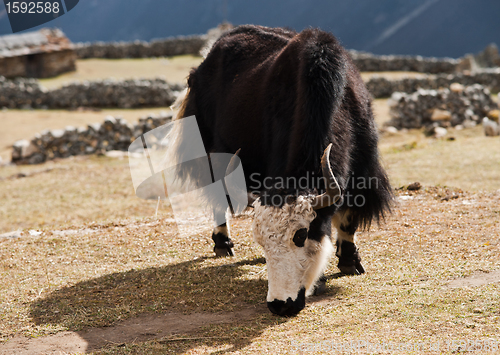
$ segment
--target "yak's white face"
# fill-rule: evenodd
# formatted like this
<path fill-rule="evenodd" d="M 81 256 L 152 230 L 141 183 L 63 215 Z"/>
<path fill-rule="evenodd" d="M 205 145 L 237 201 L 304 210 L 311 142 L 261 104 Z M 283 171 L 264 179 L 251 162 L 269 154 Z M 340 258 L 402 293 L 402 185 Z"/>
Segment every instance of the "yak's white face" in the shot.
<path fill-rule="evenodd" d="M 325 268 L 333 249 L 329 236 L 323 236 L 320 242 L 307 238 L 307 234 L 310 224 L 316 216 L 311 204 L 312 199 L 300 195 L 293 204 L 284 204 L 282 208 L 263 205 L 257 200 L 254 205 L 255 215 L 253 225 L 254 240 L 263 247 L 265 253 L 268 276 L 268 293 L 267 298 L 268 306 L 272 312 L 281 315 L 292 315 L 297 313 L 305 306 L 305 296 L 311 294 L 318 279 Z"/>

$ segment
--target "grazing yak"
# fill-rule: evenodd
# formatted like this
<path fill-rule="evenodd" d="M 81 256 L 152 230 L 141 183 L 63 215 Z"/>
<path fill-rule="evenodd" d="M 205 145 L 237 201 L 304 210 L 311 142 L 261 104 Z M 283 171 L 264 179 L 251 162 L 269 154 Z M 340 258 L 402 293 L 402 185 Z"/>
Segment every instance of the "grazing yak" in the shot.
<path fill-rule="evenodd" d="M 355 233 L 358 228 L 368 227 L 373 220 L 377 221 L 389 212 L 393 195 L 387 176 L 379 161 L 377 129 L 373 118 L 370 96 L 355 66 L 347 53 L 332 34 L 316 29 L 306 29 L 299 33 L 286 29 L 246 25 L 237 27 L 221 36 L 198 68 L 192 70 L 188 78 L 188 89 L 179 109 L 178 118 L 195 115 L 207 153 L 238 153 L 243 168 L 249 195 L 249 202 L 254 208 L 253 236 L 264 249 L 268 274 L 267 307 L 275 314 L 287 316 L 297 314 L 305 305 L 305 297 L 324 287 L 323 271 L 333 251 L 332 223 L 337 232 L 336 249 L 339 270 L 347 275 L 365 273 L 355 243 Z M 214 252 L 219 256 L 233 255 L 233 244 L 225 224 L 215 228 L 212 237 L 215 243 Z M 181 178 L 195 178 L 192 167 L 183 167 L 177 172 Z M 190 144 L 189 139 L 180 137 L 179 154 Z M 213 205 L 215 215 L 223 216 L 226 211 Z"/>

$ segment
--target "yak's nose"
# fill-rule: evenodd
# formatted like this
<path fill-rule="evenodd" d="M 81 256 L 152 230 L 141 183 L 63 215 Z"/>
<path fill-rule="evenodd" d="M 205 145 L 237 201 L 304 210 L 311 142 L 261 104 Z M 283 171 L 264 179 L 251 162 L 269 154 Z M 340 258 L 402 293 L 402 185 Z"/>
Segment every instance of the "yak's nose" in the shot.
<path fill-rule="evenodd" d="M 272 313 L 282 316 L 292 316 L 298 314 L 305 306 L 305 288 L 301 288 L 295 300 L 293 300 L 289 297 L 286 301 L 278 300 L 276 299 L 271 302 L 267 302 L 267 306 Z"/>

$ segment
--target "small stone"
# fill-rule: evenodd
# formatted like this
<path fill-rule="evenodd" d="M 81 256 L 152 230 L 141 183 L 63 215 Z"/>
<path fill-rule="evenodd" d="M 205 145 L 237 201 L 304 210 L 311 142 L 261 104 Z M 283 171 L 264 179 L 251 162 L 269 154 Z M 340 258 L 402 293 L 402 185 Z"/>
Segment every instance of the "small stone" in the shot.
<path fill-rule="evenodd" d="M 34 154 L 39 152 L 39 148 L 32 142 L 30 142 L 28 146 L 22 149 L 22 156 L 23 158 L 27 158 L 33 155 Z"/>
<path fill-rule="evenodd" d="M 500 127 L 498 123 L 494 121 L 490 120 L 486 117 L 484 117 L 482 122 L 485 135 L 488 136 L 496 136 L 500 135 Z"/>
<path fill-rule="evenodd" d="M 114 127 L 117 121 L 113 116 L 109 115 L 105 117 L 104 124 L 107 128 L 111 128 Z"/>
<path fill-rule="evenodd" d="M 467 119 L 465 121 L 464 119 L 463 126 L 466 128 L 472 128 L 476 126 L 477 124 L 477 123 L 471 120 Z"/>
<path fill-rule="evenodd" d="M 462 125 L 456 125 L 454 128 L 459 131 L 464 129 L 464 126 Z"/>
<path fill-rule="evenodd" d="M 498 123 L 499 122 L 500 110 L 496 109 L 488 112 L 487 116 L 489 119 Z"/>
<path fill-rule="evenodd" d="M 20 152 L 24 149 L 28 147 L 30 143 L 28 140 L 17 140 L 13 145 L 14 150 L 18 150 Z"/>
<path fill-rule="evenodd" d="M 17 160 L 24 159 L 28 158 L 39 151 L 38 147 L 32 142 L 30 142 L 26 140 L 20 140 L 16 142 L 13 144 L 12 160 Z"/>
<path fill-rule="evenodd" d="M 476 120 L 478 119 L 474 119 L 474 117 L 475 115 L 473 110 L 469 108 L 467 108 L 464 113 L 465 118 L 468 119 L 472 120 Z"/>
<path fill-rule="evenodd" d="M 392 126 L 387 126 L 389 127 L 385 127 L 384 126 L 383 131 L 387 133 L 394 134 L 398 133 L 398 129 L 396 127 Z"/>
<path fill-rule="evenodd" d="M 454 193 L 446 195 L 442 199 L 441 197 L 441 201 L 449 201 L 454 199 L 458 199 L 459 195 L 458 195 Z"/>
<path fill-rule="evenodd" d="M 52 130 L 50 131 L 52 136 L 52 137 L 56 138 L 60 138 L 64 136 L 65 131 L 63 130 Z"/>
<path fill-rule="evenodd" d="M 451 91 L 456 93 L 460 93 L 464 91 L 464 86 L 462 84 L 458 83 L 455 82 L 450 85 L 450 89 Z"/>
<path fill-rule="evenodd" d="M 115 150 L 110 150 L 105 153 L 105 156 L 112 158 L 122 158 L 128 156 L 127 152 Z"/>
<path fill-rule="evenodd" d="M 413 183 L 409 185 L 408 184 L 407 190 L 413 191 L 417 191 L 421 189 L 422 186 L 420 182 L 415 182 Z"/>
<path fill-rule="evenodd" d="M 460 59 L 460 62 L 457 64 L 456 69 L 459 72 L 464 72 L 464 74 L 467 72 L 471 73 L 470 72 L 470 71 L 474 65 L 474 58 L 472 54 L 469 54 Z"/>
<path fill-rule="evenodd" d="M 99 131 L 101 128 L 101 124 L 99 123 L 93 123 L 95 124 L 90 124 L 89 123 L 88 128 L 94 131 L 95 132 L 99 132 Z"/>
<path fill-rule="evenodd" d="M 426 127 L 424 130 L 424 134 L 431 137 L 438 138 L 444 137 L 447 133 L 447 129 L 439 126 L 440 125 L 436 122 L 431 125 Z"/>
<path fill-rule="evenodd" d="M 0 239 L 16 239 L 21 237 L 22 236 L 22 232 L 20 231 L 13 231 L 11 232 L 0 234 Z"/>
<path fill-rule="evenodd" d="M 434 109 L 431 116 L 431 120 L 434 121 L 446 121 L 450 120 L 452 116 L 450 112 L 446 110 L 436 109 Z"/>
<path fill-rule="evenodd" d="M 435 138 L 439 138 L 444 137 L 447 133 L 447 129 L 442 127 L 436 127 L 434 129 L 434 133 L 433 135 Z"/>

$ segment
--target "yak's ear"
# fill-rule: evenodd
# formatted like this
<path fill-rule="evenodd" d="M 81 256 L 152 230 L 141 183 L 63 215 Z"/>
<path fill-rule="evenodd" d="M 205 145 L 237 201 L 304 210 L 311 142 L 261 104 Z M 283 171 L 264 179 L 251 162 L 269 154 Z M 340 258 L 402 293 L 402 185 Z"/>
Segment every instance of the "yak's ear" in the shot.
<path fill-rule="evenodd" d="M 306 228 L 301 228 L 295 232 L 293 239 L 294 244 L 298 247 L 303 247 L 308 235 L 308 232 Z"/>

